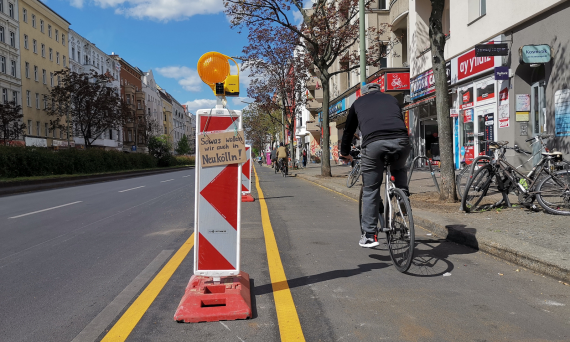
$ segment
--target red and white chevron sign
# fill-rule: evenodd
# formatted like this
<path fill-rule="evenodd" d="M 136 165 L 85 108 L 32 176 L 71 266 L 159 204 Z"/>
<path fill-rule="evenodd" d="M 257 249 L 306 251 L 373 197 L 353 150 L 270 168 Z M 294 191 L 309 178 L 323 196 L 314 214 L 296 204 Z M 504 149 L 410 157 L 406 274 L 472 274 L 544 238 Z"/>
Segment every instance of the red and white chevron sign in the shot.
<path fill-rule="evenodd" d="M 251 170 L 252 166 L 251 157 L 251 146 L 249 145 L 245 145 L 246 151 L 246 155 L 247 161 L 243 164 L 242 169 L 242 177 L 241 175 L 242 182 L 242 186 L 241 190 L 243 195 L 251 193 Z"/>
<path fill-rule="evenodd" d="M 195 217 L 194 275 L 218 277 L 223 276 L 237 275 L 240 270 L 240 245 L 242 168 L 241 164 L 231 164 L 203 168 L 197 148 L 196 161 Z M 217 108 L 197 111 L 197 120 L 199 129 L 196 133 L 196 142 L 200 139 L 199 133 L 235 129 L 242 129 L 241 116 L 241 111 L 232 111 Z"/>

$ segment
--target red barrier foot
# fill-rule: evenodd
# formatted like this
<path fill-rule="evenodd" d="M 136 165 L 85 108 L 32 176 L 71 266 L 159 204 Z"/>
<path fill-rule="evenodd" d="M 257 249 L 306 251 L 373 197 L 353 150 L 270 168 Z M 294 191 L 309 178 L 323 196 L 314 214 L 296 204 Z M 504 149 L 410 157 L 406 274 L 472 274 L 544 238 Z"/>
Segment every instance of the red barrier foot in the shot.
<path fill-rule="evenodd" d="M 242 195 L 242 202 L 253 202 L 256 200 L 250 195 L 252 194 L 244 194 L 246 195 Z"/>
<path fill-rule="evenodd" d="M 222 277 L 219 282 L 214 282 L 212 277 L 200 276 L 192 276 L 182 299 L 174 316 L 174 321 L 190 323 L 203 322 L 211 322 L 225 320 L 247 319 L 252 317 L 250 284 L 249 275 L 244 272 L 240 272 L 239 276 Z"/>

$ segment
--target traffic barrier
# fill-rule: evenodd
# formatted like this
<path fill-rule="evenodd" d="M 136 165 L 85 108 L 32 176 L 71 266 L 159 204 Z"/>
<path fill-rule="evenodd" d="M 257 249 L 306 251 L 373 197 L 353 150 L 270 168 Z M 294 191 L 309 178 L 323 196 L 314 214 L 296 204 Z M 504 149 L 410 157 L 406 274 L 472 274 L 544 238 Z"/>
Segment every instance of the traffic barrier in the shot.
<path fill-rule="evenodd" d="M 180 322 L 193 322 L 242 319 L 251 317 L 252 313 L 248 274 L 240 271 L 241 189 L 242 165 L 237 163 L 217 166 L 204 167 L 203 163 L 211 162 L 207 157 L 203 161 L 198 147 L 196 153 L 195 222 L 194 274 L 191 278 L 173 319 Z M 196 140 L 199 145 L 203 133 L 236 130 L 242 130 L 241 112 L 228 110 L 218 105 L 215 110 L 197 110 L 198 129 L 196 133 Z"/>
<path fill-rule="evenodd" d="M 251 170 L 252 166 L 251 159 L 251 145 L 246 145 L 246 153 L 247 161 L 243 164 L 242 169 L 242 177 L 241 175 L 242 183 L 242 202 L 254 202 L 254 199 L 251 194 Z"/>

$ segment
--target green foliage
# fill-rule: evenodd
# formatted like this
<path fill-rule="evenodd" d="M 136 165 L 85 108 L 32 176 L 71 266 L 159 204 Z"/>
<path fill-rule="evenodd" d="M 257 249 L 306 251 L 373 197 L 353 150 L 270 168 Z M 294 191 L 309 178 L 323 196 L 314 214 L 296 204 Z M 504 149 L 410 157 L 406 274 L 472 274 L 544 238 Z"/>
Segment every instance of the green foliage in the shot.
<path fill-rule="evenodd" d="M 158 166 L 171 166 L 172 161 L 171 160 L 172 156 L 170 151 L 171 149 L 171 144 L 168 139 L 168 138 L 166 135 L 156 136 L 150 138 L 148 145 L 149 153 L 158 160 Z"/>
<path fill-rule="evenodd" d="M 185 155 L 190 153 L 190 145 L 187 136 L 184 134 L 178 143 L 175 152 L 180 155 Z"/>
<path fill-rule="evenodd" d="M 79 150 L 74 149 L 55 151 L 46 148 L 28 147 L 10 147 L 0 146 L 0 178 L 7 178 L 41 176 L 65 174 L 75 174 L 96 173 L 153 168 L 157 166 L 157 160 L 150 155 L 139 153 L 125 153 L 117 151 L 106 151 L 97 149 Z"/>

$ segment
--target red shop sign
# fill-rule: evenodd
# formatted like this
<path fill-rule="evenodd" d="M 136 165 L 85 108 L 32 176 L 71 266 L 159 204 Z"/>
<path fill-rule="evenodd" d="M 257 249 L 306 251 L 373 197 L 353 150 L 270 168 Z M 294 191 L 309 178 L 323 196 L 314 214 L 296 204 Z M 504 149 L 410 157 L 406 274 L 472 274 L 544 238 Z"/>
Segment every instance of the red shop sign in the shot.
<path fill-rule="evenodd" d="M 475 50 L 471 50 L 471 51 L 463 55 L 458 57 L 457 65 L 457 69 L 458 80 L 461 80 L 487 70 L 494 68 L 495 64 L 495 57 L 475 57 Z M 492 41 L 487 44 L 492 44 L 495 42 Z"/>
<path fill-rule="evenodd" d="M 387 73 L 386 76 L 387 80 L 386 85 L 387 85 L 386 90 L 390 91 L 399 90 L 409 90 L 410 88 L 410 80 L 409 73 Z"/>

